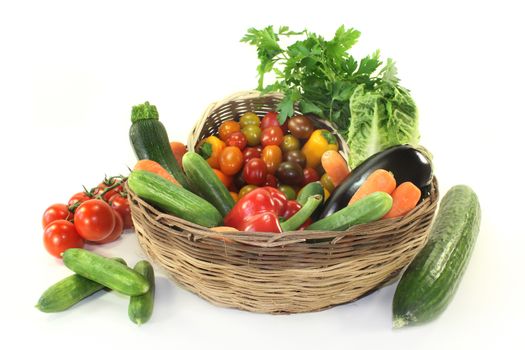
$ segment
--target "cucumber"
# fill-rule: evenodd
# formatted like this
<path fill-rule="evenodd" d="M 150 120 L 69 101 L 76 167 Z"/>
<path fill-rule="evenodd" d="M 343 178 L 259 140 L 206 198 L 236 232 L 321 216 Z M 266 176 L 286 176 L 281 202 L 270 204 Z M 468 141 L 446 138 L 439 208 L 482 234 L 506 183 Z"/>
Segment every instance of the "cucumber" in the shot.
<path fill-rule="evenodd" d="M 458 185 L 450 189 L 442 199 L 439 210 L 430 232 L 429 241 L 416 256 L 402 276 L 396 289 L 393 301 L 393 328 L 399 328 L 404 326 L 427 322 L 437 318 L 446 308 L 451 301 L 458 287 L 470 259 L 479 231 L 481 216 L 480 204 L 476 195 L 472 189 L 463 185 Z"/>
<path fill-rule="evenodd" d="M 151 265 L 148 261 L 142 260 L 137 263 L 134 267 L 134 269 L 148 280 L 150 288 L 145 294 L 131 297 L 128 309 L 128 314 L 131 321 L 139 325 L 148 321 L 152 315 L 154 303 L 155 285 L 155 280 L 153 267 Z"/>
<path fill-rule="evenodd" d="M 384 192 L 375 192 L 346 207 L 314 223 L 307 228 L 307 230 L 338 231 L 343 231 L 354 225 L 368 223 L 382 218 L 392 207 L 392 199 L 390 195 Z"/>
<path fill-rule="evenodd" d="M 149 203 L 168 213 L 179 217 L 183 219 L 203 226 L 210 227 L 218 226 L 222 221 L 222 217 L 219 211 L 211 204 L 202 198 L 191 192 L 155 174 L 144 171 L 136 170 L 131 172 L 128 178 L 128 184 L 132 191 Z"/>
<path fill-rule="evenodd" d="M 43 312 L 49 313 L 65 311 L 82 300 L 95 293 L 105 288 L 103 285 L 76 274 L 74 274 L 61 280 L 50 287 L 44 292 L 37 303 L 36 308 Z M 120 258 L 113 259 L 124 265 L 126 265 L 125 261 Z"/>
<path fill-rule="evenodd" d="M 211 168 L 207 161 L 198 154 L 194 152 L 188 152 L 184 154 L 182 161 L 184 170 L 188 176 L 188 179 L 192 187 L 201 195 L 218 209 L 223 216 L 227 215 L 236 203 L 228 190 Z"/>
<path fill-rule="evenodd" d="M 303 206 L 305 205 L 309 197 L 316 195 L 320 195 L 322 199 L 321 204 L 317 208 L 312 215 L 312 219 L 316 220 L 323 209 L 324 197 L 324 190 L 320 182 L 311 182 L 302 188 L 299 192 L 296 200 Z"/>
<path fill-rule="evenodd" d="M 138 160 L 149 159 L 158 163 L 165 169 L 185 188 L 189 189 L 189 183 L 186 177 L 176 159 L 171 149 L 168 136 L 165 127 L 159 120 L 159 117 L 156 106 L 146 103 L 133 107 L 131 119 L 132 123 L 129 132 L 130 141 Z"/>
<path fill-rule="evenodd" d="M 96 254 L 80 248 L 69 248 L 63 254 L 63 261 L 64 265 L 81 276 L 126 295 L 131 296 L 140 295 L 146 293 L 150 287 L 148 281 L 141 275 L 132 269 L 116 261 Z"/>

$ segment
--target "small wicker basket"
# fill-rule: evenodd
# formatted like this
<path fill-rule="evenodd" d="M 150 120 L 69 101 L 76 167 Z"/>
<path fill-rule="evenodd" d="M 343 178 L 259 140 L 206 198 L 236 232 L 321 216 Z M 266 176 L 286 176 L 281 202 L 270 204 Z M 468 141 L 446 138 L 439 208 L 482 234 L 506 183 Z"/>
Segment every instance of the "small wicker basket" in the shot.
<path fill-rule="evenodd" d="M 130 191 L 130 204 L 132 216 L 140 245 L 151 259 L 160 266 L 178 283 L 214 304 L 262 313 L 294 313 L 316 311 L 352 301 L 379 288 L 395 278 L 425 244 L 437 204 L 438 192 L 437 183 L 434 179 L 428 196 L 414 209 L 402 218 L 382 220 L 367 224 L 355 226 L 346 231 L 335 232 L 303 231 L 279 233 L 216 232 L 160 211 L 143 201 Z M 234 95 L 209 107 L 198 122 L 188 142 L 189 149 L 193 149 L 199 140 L 216 132 L 221 122 L 230 119 L 237 119 L 243 112 L 252 111 L 261 116 L 275 108 L 282 96 L 275 94 L 261 96 L 258 92 L 247 92 Z M 319 125 L 334 130 L 330 125 L 318 120 Z M 343 155 L 348 151 L 343 147 Z"/>

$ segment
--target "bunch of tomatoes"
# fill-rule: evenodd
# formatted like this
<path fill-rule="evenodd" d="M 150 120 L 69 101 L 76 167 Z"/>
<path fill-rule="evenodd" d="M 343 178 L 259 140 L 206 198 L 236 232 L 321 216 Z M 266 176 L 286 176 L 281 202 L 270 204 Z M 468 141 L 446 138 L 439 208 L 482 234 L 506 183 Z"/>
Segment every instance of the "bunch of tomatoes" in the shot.
<path fill-rule="evenodd" d="M 95 188 L 74 194 L 69 200 L 67 204 L 53 204 L 45 210 L 42 219 L 42 223 L 44 230 L 44 246 L 51 255 L 61 259 L 61 253 L 70 248 L 82 248 L 86 243 L 101 244 L 112 242 L 119 238 L 124 230 L 132 227 L 131 215 L 126 193 L 122 187 L 127 178 L 120 176 L 106 178 Z"/>
<path fill-rule="evenodd" d="M 197 151 L 206 159 L 217 175 L 230 191 L 235 200 L 237 200 L 258 187 L 269 186 L 277 188 L 285 194 L 289 200 L 294 200 L 301 188 L 311 182 L 319 181 L 327 191 L 333 190 L 333 184 L 320 166 L 307 166 L 307 159 L 302 148 L 312 134 L 316 130 L 312 122 L 307 116 L 297 115 L 288 119 L 285 124 L 280 125 L 277 112 L 269 111 L 262 119 L 252 112 L 245 112 L 238 121 L 231 120 L 225 121 L 218 127 L 218 134 L 207 137 L 198 144 Z"/>

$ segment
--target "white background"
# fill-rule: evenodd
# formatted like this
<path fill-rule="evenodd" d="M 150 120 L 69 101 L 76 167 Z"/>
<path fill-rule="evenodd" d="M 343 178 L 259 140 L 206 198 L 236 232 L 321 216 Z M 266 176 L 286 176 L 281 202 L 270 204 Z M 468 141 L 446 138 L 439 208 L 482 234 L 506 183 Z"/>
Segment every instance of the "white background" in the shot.
<path fill-rule="evenodd" d="M 23 345 L 60 349 L 94 348 L 189 349 L 193 348 L 246 349 L 382 348 L 411 349 L 524 348 L 523 217 L 523 148 L 524 88 L 523 11 L 514 2 L 431 2 L 300 1 L 216 2 L 208 4 L 195 0 L 178 3 L 152 1 L 100 2 L 45 1 L 0 3 L 0 63 L 1 221 L 1 321 L 2 344 L 17 348 Z M 127 319 L 127 298 L 112 293 L 100 294 L 61 314 L 42 314 L 33 307 L 44 288 L 70 273 L 60 262 L 47 254 L 42 245 L 41 213 L 49 204 L 66 200 L 83 185 L 95 186 L 105 174 L 125 173 L 135 160 L 128 139 L 130 107 L 147 100 L 156 105 L 172 139 L 184 141 L 207 104 L 236 91 L 255 88 L 257 59 L 254 48 L 238 42 L 249 26 L 287 25 L 298 30 L 306 27 L 329 38 L 340 24 L 359 29 L 363 34 L 353 53 L 359 57 L 380 47 L 383 56 L 396 59 L 402 83 L 411 90 L 420 109 L 422 144 L 432 151 L 442 194 L 454 184 L 465 183 L 477 190 L 483 209 L 482 227 L 470 265 L 453 302 L 439 320 L 424 326 L 396 331 L 391 330 L 391 302 L 396 285 L 389 286 L 357 302 L 321 312 L 286 316 L 263 315 L 216 307 L 168 281 L 158 269 L 156 309 L 150 322 L 138 328 Z M 130 265 L 144 257 L 132 232 L 119 241 L 95 250 L 105 255 L 124 257 Z"/>

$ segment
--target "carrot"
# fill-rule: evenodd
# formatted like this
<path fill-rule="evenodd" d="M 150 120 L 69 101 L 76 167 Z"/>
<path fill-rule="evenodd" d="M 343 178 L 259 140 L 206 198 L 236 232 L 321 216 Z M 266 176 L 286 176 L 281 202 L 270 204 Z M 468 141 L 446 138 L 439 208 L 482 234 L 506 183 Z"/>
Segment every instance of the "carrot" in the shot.
<path fill-rule="evenodd" d="M 171 142 L 170 141 L 170 146 L 173 153 L 177 161 L 182 168 L 182 159 L 183 155 L 187 152 L 187 150 L 186 146 L 182 143 L 175 141 Z"/>
<path fill-rule="evenodd" d="M 389 194 L 393 192 L 396 187 L 396 182 L 394 177 L 392 173 L 383 169 L 378 169 L 368 176 L 368 177 L 365 181 L 352 197 L 349 203 L 349 205 L 368 195 L 375 192 L 385 192 Z"/>
<path fill-rule="evenodd" d="M 179 184 L 175 178 L 166 170 L 158 163 L 154 161 L 146 159 L 142 160 L 139 160 L 136 164 L 134 168 L 134 170 L 142 170 L 150 172 L 158 175 L 168 180 L 173 183 L 178 184 Z"/>
<path fill-rule="evenodd" d="M 391 210 L 382 218 L 391 218 L 403 216 L 415 207 L 419 201 L 421 197 L 421 190 L 411 182 L 404 182 L 397 187 L 392 193 L 393 204 Z"/>
<path fill-rule="evenodd" d="M 334 150 L 329 150 L 324 152 L 321 158 L 322 167 L 331 179 L 336 188 L 346 177 L 351 172 L 346 161 L 341 155 L 340 153 Z"/>

